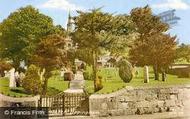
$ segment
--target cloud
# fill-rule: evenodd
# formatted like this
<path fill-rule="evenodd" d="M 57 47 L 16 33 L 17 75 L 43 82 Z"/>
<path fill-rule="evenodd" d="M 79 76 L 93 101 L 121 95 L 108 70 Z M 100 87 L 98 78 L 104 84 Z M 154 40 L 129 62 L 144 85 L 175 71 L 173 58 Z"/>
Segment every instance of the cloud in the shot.
<path fill-rule="evenodd" d="M 168 1 L 164 3 L 156 4 L 152 5 L 153 8 L 165 8 L 178 9 L 185 10 L 190 8 L 190 6 L 187 2 L 186 4 L 183 0 L 166 0 Z"/>
<path fill-rule="evenodd" d="M 42 8 L 47 8 L 58 9 L 67 11 L 71 10 L 70 11 L 80 10 L 84 10 L 84 8 L 76 5 L 76 4 L 71 3 L 69 0 L 48 0 L 48 1 L 41 5 L 39 6 Z"/>

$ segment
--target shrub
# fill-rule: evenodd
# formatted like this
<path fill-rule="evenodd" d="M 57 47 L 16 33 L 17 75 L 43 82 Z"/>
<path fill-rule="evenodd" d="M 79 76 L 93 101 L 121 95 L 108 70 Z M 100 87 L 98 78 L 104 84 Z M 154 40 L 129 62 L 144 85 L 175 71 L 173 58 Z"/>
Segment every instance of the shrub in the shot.
<path fill-rule="evenodd" d="M 30 65 L 30 66 L 26 72 L 26 76 L 24 78 L 22 83 L 23 83 L 22 85 L 23 87 L 28 93 L 33 94 L 41 94 L 42 90 L 42 83 L 40 79 L 40 76 L 38 75 L 39 67 L 38 67 L 34 65 Z"/>
<path fill-rule="evenodd" d="M 92 74 L 90 72 L 86 71 L 84 71 L 83 74 L 85 80 L 92 80 L 93 78 Z"/>
<path fill-rule="evenodd" d="M 126 83 L 128 83 L 132 80 L 133 76 L 132 72 L 133 68 L 131 64 L 132 63 L 130 63 L 125 59 L 121 59 L 118 64 L 119 68 L 119 75 L 122 80 Z"/>
<path fill-rule="evenodd" d="M 12 66 L 11 65 L 11 64 L 5 61 L 1 60 L 0 61 L 0 75 L 2 76 L 6 75 L 4 73 L 4 71 L 9 70 L 10 70 Z"/>
<path fill-rule="evenodd" d="M 95 81 L 95 92 L 99 91 L 100 90 L 103 88 L 102 81 L 102 77 L 100 76 L 98 76 Z"/>

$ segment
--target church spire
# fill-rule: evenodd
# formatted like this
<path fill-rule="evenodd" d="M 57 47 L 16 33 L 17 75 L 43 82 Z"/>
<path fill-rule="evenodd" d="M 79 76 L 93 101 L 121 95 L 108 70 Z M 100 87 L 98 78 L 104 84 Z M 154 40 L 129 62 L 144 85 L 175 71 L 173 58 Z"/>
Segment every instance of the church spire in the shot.
<path fill-rule="evenodd" d="M 68 18 L 67 29 L 67 33 L 70 34 L 72 30 L 72 18 L 70 14 L 70 10 L 68 16 Z"/>

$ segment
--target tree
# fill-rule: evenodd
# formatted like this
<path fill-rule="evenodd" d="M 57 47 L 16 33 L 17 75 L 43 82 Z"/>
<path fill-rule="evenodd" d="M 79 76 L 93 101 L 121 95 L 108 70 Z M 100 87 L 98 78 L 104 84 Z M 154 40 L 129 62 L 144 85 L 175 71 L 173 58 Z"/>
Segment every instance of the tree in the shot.
<path fill-rule="evenodd" d="M 53 35 L 49 35 L 41 39 L 40 42 L 37 47 L 33 56 L 30 60 L 30 64 L 34 64 L 38 66 L 42 69 L 44 70 L 38 72 L 41 76 L 41 81 L 44 76 L 43 84 L 43 88 L 42 93 L 44 96 L 46 93 L 47 88 L 48 78 L 51 77 L 51 71 L 58 68 L 62 67 L 66 58 L 66 51 L 64 50 L 65 38 L 57 34 L 51 34 Z"/>
<path fill-rule="evenodd" d="M 176 50 L 176 58 L 177 60 L 182 59 L 187 60 L 185 61 L 190 62 L 190 45 L 187 45 L 182 43 L 181 46 L 180 44 Z"/>
<path fill-rule="evenodd" d="M 163 75 L 164 75 L 166 67 L 171 64 L 174 60 L 175 56 L 176 40 L 176 37 L 173 37 L 168 34 L 164 33 L 169 29 L 168 24 L 161 22 L 160 18 L 156 16 L 152 15 L 152 12 L 150 7 L 147 6 L 143 8 L 136 8 L 131 11 L 131 17 L 134 23 L 135 25 L 136 23 L 136 28 L 135 28 L 139 35 L 138 36 L 129 52 L 129 56 L 131 61 L 134 64 L 141 66 L 150 65 L 148 66 L 153 66 L 155 76 L 155 80 L 159 80 L 159 71 L 161 71 Z"/>
<path fill-rule="evenodd" d="M 96 91 L 96 88 L 95 81 L 97 77 L 97 60 L 101 53 L 102 48 L 103 49 L 111 51 L 111 49 L 115 48 L 122 48 L 127 45 L 126 44 L 128 39 L 124 37 L 128 35 L 128 29 L 129 27 L 128 22 L 129 24 L 128 19 L 123 19 L 123 17 L 117 16 L 113 16 L 112 14 L 104 13 L 99 9 L 94 9 L 88 12 L 84 12 L 78 11 L 79 15 L 80 16 L 74 17 L 75 30 L 72 34 L 72 39 L 73 39 L 76 44 L 77 42 L 78 49 L 80 49 L 81 55 L 85 56 L 83 59 L 87 61 L 91 66 L 92 64 L 93 70 L 94 87 Z"/>
<path fill-rule="evenodd" d="M 18 68 L 20 61 L 25 60 L 27 63 L 27 61 L 32 54 L 32 53 L 35 49 L 37 42 L 38 44 L 40 40 L 40 38 L 53 33 L 61 30 L 56 30 L 59 28 L 53 26 L 53 22 L 51 18 L 43 14 L 42 14 L 36 9 L 31 6 L 27 6 L 19 9 L 9 15 L 7 19 L 3 20 L 3 21 L 0 25 L 0 31 L 1 35 L 0 36 L 1 54 L 2 58 L 8 58 L 13 61 L 15 69 L 16 68 Z"/>

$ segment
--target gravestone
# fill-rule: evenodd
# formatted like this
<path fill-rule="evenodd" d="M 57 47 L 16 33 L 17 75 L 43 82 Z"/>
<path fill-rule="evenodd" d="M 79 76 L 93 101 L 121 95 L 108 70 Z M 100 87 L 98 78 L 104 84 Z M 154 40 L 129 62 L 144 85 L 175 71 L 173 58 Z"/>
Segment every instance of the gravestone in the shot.
<path fill-rule="evenodd" d="M 144 83 L 149 83 L 149 71 L 148 66 L 144 66 Z"/>
<path fill-rule="evenodd" d="M 9 83 L 9 87 L 12 88 L 16 87 L 16 83 L 15 74 L 15 69 L 13 68 L 8 72 L 10 72 Z"/>

